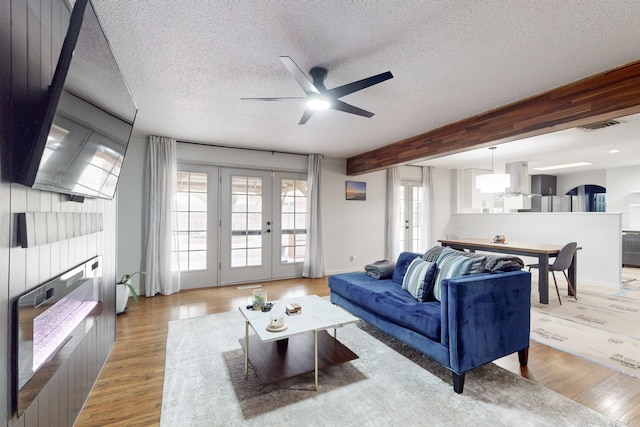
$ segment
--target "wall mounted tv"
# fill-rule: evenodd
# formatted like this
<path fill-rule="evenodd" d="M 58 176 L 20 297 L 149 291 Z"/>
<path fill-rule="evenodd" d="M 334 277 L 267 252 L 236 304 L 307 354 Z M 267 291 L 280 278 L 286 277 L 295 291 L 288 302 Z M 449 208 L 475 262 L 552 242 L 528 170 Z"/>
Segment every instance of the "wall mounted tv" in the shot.
<path fill-rule="evenodd" d="M 32 121 L 40 124 L 37 135 L 18 165 L 19 171 L 18 181 L 23 184 L 38 189 L 86 197 L 113 198 L 138 109 L 133 100 L 90 0 L 76 0 L 71 15 L 70 22 L 44 108 L 38 110 L 40 116 Z"/>

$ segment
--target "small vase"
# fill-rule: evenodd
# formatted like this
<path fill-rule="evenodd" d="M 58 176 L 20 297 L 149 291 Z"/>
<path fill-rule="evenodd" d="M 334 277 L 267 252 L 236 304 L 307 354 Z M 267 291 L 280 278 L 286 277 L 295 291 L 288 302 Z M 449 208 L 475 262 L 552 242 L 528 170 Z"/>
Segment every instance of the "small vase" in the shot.
<path fill-rule="evenodd" d="M 267 291 L 262 289 L 257 289 L 252 291 L 253 298 L 252 301 L 253 310 L 262 310 L 265 305 L 267 301 Z"/>

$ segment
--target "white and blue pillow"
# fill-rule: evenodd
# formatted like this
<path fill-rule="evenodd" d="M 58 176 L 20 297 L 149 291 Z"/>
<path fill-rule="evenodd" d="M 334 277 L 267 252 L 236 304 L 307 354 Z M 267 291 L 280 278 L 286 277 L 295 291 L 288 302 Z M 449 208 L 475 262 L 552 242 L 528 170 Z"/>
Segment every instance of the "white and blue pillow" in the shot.
<path fill-rule="evenodd" d="M 485 259 L 484 257 L 478 257 L 470 258 L 453 249 L 446 247 L 440 254 L 436 263 L 438 271 L 433 290 L 433 296 L 437 301 L 441 301 L 441 284 L 442 280 L 468 275 L 478 270 L 478 265 L 484 263 Z"/>
<path fill-rule="evenodd" d="M 435 277 L 437 273 L 437 268 L 436 263 L 425 261 L 419 257 L 417 257 L 410 263 L 402 282 L 402 288 L 410 293 L 414 298 L 420 302 L 426 301 L 429 294 L 431 293 Z"/>

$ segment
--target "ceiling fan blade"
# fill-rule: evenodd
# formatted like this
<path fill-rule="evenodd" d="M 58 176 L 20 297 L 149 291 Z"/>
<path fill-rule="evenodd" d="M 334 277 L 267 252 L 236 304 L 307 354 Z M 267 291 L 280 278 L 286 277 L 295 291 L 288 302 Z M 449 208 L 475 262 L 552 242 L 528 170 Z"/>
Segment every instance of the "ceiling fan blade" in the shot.
<path fill-rule="evenodd" d="M 315 111 L 310 109 L 305 109 L 305 111 L 298 124 L 301 125 L 305 124 L 311 117 L 313 115 Z"/>
<path fill-rule="evenodd" d="M 341 86 L 328 90 L 329 95 L 335 98 L 339 98 L 349 94 L 363 89 L 382 82 L 394 77 L 390 71 L 373 76 L 354 82 Z"/>
<path fill-rule="evenodd" d="M 239 98 L 242 100 L 265 101 L 299 101 L 308 99 L 305 97 L 273 97 L 271 98 Z"/>
<path fill-rule="evenodd" d="M 361 116 L 369 118 L 373 116 L 374 113 L 367 111 L 346 103 L 342 101 L 336 99 L 332 101 L 332 109 L 341 111 Z"/>
<path fill-rule="evenodd" d="M 282 62 L 294 78 L 307 94 L 319 94 L 319 91 L 302 71 L 289 56 L 279 56 Z"/>

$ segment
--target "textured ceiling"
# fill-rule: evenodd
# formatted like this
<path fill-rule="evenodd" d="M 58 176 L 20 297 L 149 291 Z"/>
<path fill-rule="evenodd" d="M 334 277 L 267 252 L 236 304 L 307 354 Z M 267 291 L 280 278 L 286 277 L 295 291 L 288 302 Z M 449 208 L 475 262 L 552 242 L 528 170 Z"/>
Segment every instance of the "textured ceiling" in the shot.
<path fill-rule="evenodd" d="M 95 7 L 139 110 L 134 133 L 140 135 L 153 134 L 206 143 L 300 153 L 320 153 L 330 157 L 352 156 L 640 59 L 640 0 L 371 1 L 298 1 L 94 0 Z M 297 125 L 305 106 L 294 102 L 241 101 L 240 97 L 271 97 L 301 96 L 305 95 L 277 56 L 290 56 L 304 72 L 317 65 L 329 69 L 325 85 L 330 88 L 390 70 L 395 78 L 342 98 L 347 102 L 376 114 L 369 119 L 332 110 L 316 113 L 306 125 Z"/>

